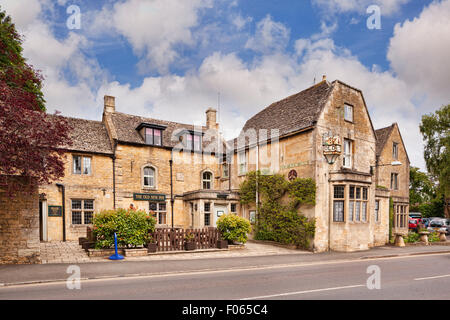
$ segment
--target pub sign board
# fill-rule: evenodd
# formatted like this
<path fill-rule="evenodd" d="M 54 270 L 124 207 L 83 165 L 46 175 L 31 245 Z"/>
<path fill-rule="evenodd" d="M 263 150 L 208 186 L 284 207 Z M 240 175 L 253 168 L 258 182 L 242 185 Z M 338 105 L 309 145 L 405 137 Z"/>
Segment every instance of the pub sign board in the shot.
<path fill-rule="evenodd" d="M 48 216 L 51 217 L 61 217 L 62 215 L 62 206 L 48 206 Z"/>
<path fill-rule="evenodd" d="M 164 194 L 150 194 L 134 193 L 133 195 L 133 199 L 136 201 L 151 201 L 162 202 L 166 201 L 166 195 Z"/>

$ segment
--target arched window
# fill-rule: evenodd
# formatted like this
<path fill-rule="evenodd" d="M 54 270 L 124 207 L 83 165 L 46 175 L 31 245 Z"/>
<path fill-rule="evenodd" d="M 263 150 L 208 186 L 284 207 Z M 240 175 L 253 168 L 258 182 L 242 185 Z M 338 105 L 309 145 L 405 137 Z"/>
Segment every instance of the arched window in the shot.
<path fill-rule="evenodd" d="M 143 168 L 143 187 L 150 188 L 155 188 L 156 185 L 155 180 L 155 170 L 153 167 L 147 166 Z"/>
<path fill-rule="evenodd" d="M 211 190 L 212 182 L 212 173 L 208 171 L 204 171 L 202 175 L 202 179 L 203 189 L 209 190 L 210 188 Z"/>

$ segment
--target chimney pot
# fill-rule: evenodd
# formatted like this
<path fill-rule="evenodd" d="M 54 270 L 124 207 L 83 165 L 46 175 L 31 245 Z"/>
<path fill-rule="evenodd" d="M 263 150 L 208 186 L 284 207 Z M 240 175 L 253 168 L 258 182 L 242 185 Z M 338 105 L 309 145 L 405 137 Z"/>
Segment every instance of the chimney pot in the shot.
<path fill-rule="evenodd" d="M 115 97 L 113 96 L 109 96 L 105 95 L 104 98 L 104 112 L 114 113 L 115 111 Z"/>
<path fill-rule="evenodd" d="M 323 77 L 322 81 L 326 81 L 327 76 L 325 75 L 323 75 Z"/>

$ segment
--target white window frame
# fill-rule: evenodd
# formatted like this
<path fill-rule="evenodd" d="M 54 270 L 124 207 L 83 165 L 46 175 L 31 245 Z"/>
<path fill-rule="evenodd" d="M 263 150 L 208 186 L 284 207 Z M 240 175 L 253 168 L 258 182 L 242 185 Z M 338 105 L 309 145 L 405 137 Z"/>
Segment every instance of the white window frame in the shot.
<path fill-rule="evenodd" d="M 346 168 L 351 169 L 352 167 L 352 153 L 353 141 L 349 139 L 344 139 L 344 148 L 343 167 Z"/>
<path fill-rule="evenodd" d="M 346 104 L 344 104 L 344 118 L 345 120 L 353 123 L 354 119 L 354 110 L 353 106 Z"/>
<path fill-rule="evenodd" d="M 141 183 L 142 185 L 142 189 L 149 189 L 156 190 L 157 188 L 157 169 L 155 166 L 148 164 L 146 165 L 144 165 L 141 169 L 141 174 L 142 178 Z M 145 183 L 145 179 L 146 177 L 153 178 L 153 185 L 146 185 Z M 146 175 L 146 173 L 145 172 L 147 168 L 149 168 L 153 170 L 153 177 L 150 176 L 152 175 Z"/>
<path fill-rule="evenodd" d="M 245 150 L 243 151 L 238 152 L 238 165 L 239 175 L 245 175 L 247 172 L 247 155 Z"/>
<path fill-rule="evenodd" d="M 167 202 L 155 202 L 149 201 L 149 210 L 150 214 L 152 211 L 156 216 L 157 225 L 164 225 L 162 226 L 168 225 L 167 214 Z M 150 206 L 153 204 L 156 204 L 156 210 L 151 210 Z M 165 210 L 162 210 L 160 206 L 163 205 L 161 204 L 165 205 Z M 161 223 L 164 216 L 165 223 Z"/>
<path fill-rule="evenodd" d="M 72 174 L 77 175 L 92 175 L 92 157 L 90 156 L 85 156 L 77 154 L 73 154 L 75 155 L 72 155 Z M 80 171 L 76 171 L 75 162 L 75 158 L 79 158 L 80 160 Z M 87 173 L 86 169 L 88 169 Z M 90 159 L 89 160 L 89 161 L 86 160 Z"/>

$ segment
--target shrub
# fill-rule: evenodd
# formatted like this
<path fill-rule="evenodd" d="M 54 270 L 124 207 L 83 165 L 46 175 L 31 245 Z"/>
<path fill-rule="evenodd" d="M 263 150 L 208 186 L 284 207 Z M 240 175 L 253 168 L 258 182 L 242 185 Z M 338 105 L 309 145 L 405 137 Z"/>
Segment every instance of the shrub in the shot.
<path fill-rule="evenodd" d="M 428 236 L 428 241 L 431 242 L 438 242 L 440 241 L 439 237 L 439 233 L 437 232 L 431 232 Z"/>
<path fill-rule="evenodd" d="M 127 210 L 123 209 L 119 209 L 115 210 L 105 210 L 95 215 L 93 221 L 94 226 L 93 227 L 94 237 L 96 240 L 95 248 L 110 248 L 114 246 L 114 233 L 116 230 L 117 234 L 118 246 L 125 247 L 137 247 L 145 244 L 150 240 L 149 233 L 153 233 L 155 229 L 156 220 L 144 211 Z"/>
<path fill-rule="evenodd" d="M 246 219 L 233 214 L 225 214 L 220 217 L 217 221 L 217 227 L 221 234 L 224 240 L 241 242 L 242 243 L 246 243 L 248 238 L 247 234 L 251 232 L 251 226 L 250 222 Z"/>
<path fill-rule="evenodd" d="M 407 243 L 414 243 L 419 241 L 420 235 L 418 233 L 414 232 L 409 232 L 407 236 L 404 238 L 404 242 Z"/>

